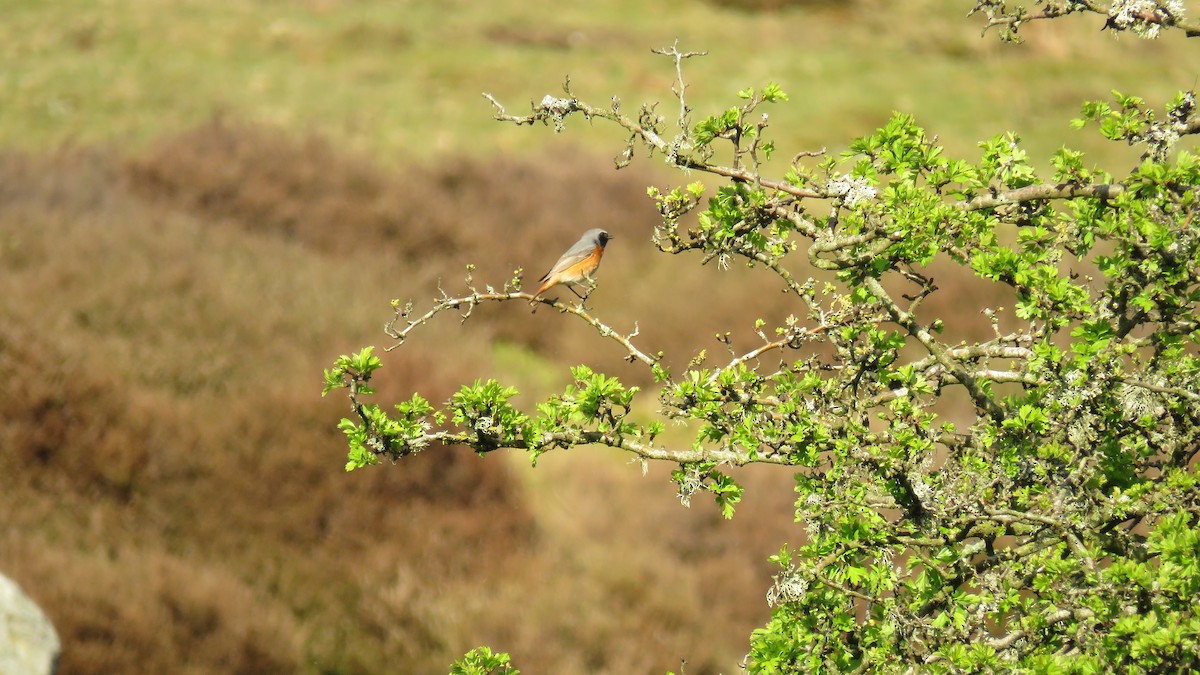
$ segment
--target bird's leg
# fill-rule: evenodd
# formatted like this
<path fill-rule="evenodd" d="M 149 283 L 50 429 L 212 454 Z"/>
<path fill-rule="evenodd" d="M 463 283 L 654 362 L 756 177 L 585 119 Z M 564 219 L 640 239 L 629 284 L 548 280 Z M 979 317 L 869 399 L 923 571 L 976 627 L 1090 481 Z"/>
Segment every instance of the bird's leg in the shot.
<path fill-rule="evenodd" d="M 588 286 L 587 290 L 581 298 L 585 301 L 597 287 L 596 281 L 590 273 L 583 276 L 583 280 Z"/>

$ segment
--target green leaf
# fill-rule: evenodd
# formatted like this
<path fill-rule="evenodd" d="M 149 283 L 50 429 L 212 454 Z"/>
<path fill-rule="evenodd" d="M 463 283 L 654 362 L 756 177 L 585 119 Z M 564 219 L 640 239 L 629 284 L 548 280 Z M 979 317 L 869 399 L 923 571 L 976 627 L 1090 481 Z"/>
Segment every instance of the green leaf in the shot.
<path fill-rule="evenodd" d="M 766 85 L 761 93 L 764 101 L 769 102 L 788 101 L 788 96 L 780 87 L 777 83 L 771 82 Z"/>
<path fill-rule="evenodd" d="M 489 647 L 481 646 L 470 651 L 457 661 L 452 664 L 449 671 L 449 675 L 519 675 L 520 671 L 511 665 L 511 657 L 506 652 L 493 652 Z"/>

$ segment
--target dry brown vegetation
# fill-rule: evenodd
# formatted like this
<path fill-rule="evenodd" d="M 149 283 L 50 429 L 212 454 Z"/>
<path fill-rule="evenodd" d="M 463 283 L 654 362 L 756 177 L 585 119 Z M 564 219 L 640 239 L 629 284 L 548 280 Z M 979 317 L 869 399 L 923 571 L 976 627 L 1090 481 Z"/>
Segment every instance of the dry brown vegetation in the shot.
<path fill-rule="evenodd" d="M 537 471 L 459 450 L 435 450 L 398 465 L 344 474 L 344 444 L 334 426 L 346 402 L 319 398 L 320 370 L 338 354 L 381 340 L 388 299 L 459 287 L 466 262 L 478 264 L 477 281 L 499 285 L 519 265 L 535 277 L 582 228 L 602 223 L 616 234 L 591 305 L 626 329 L 640 318 L 644 341 L 686 362 L 701 335 L 720 326 L 750 328 L 753 317 L 786 311 L 770 280 L 744 270 L 721 272 L 652 253 L 647 240 L 656 215 L 643 190 L 654 176 L 608 169 L 607 160 L 567 150 L 532 164 L 503 159 L 384 170 L 314 138 L 296 138 L 272 129 L 216 121 L 130 156 L 116 148 L 67 148 L 45 155 L 0 154 L 0 270 L 0 567 L 43 605 L 63 637 L 62 673 L 438 672 L 466 649 L 485 642 L 509 650 L 527 672 L 654 672 L 677 667 L 686 656 L 689 673 L 729 671 L 744 652 L 748 631 L 766 619 L 767 555 L 791 534 L 789 477 L 783 471 L 746 474 L 752 492 L 740 518 L 727 524 L 708 503 L 682 510 L 659 469 L 648 476 L 608 455 L 579 452 L 546 459 Z M 380 397 L 392 400 L 415 390 L 443 400 L 457 383 L 492 374 L 492 345 L 511 341 L 564 364 L 584 362 L 638 378 L 616 349 L 552 312 L 500 307 L 461 328 L 453 320 L 435 324 L 388 358 Z M 567 383 L 566 368 L 555 368 L 557 387 Z"/>

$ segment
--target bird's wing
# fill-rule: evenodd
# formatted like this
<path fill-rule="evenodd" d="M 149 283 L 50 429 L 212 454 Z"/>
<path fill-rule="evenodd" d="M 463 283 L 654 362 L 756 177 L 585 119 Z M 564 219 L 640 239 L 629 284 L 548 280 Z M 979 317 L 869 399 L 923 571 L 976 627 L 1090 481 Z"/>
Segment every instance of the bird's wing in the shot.
<path fill-rule="evenodd" d="M 556 262 L 552 269 L 540 278 L 539 281 L 543 281 L 583 261 L 588 258 L 593 254 L 595 247 L 591 244 L 587 242 L 581 242 L 570 249 Z"/>

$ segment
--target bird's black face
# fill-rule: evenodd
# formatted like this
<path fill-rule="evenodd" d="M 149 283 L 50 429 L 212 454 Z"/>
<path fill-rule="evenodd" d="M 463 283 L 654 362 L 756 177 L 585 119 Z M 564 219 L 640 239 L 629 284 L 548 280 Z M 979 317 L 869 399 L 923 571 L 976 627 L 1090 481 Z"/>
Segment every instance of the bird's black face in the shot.
<path fill-rule="evenodd" d="M 609 233 L 602 231 L 599 235 L 599 242 L 601 247 L 606 246 L 609 240 L 613 238 Z"/>

